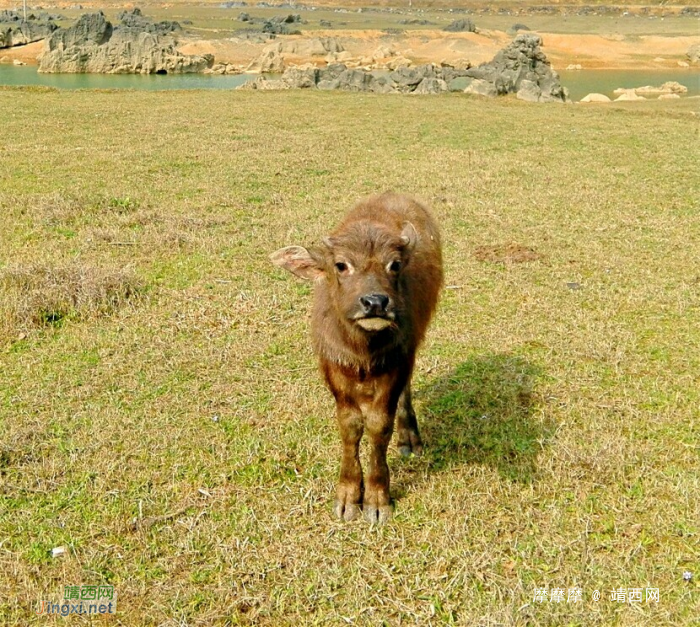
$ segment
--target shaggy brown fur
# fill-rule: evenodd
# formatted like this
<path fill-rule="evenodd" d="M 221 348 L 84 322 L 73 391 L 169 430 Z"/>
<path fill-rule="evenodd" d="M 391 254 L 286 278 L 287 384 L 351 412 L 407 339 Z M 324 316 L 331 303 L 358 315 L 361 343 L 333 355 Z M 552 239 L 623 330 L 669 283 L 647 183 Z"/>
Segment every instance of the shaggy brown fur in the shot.
<path fill-rule="evenodd" d="M 312 321 L 312 339 L 325 380 L 336 400 L 337 415 L 343 446 L 342 460 L 335 512 L 339 518 L 350 520 L 358 516 L 361 506 L 368 520 L 383 523 L 392 516 L 386 453 L 397 416 L 398 446 L 402 454 L 421 454 L 422 443 L 411 401 L 410 382 L 416 354 L 436 305 L 443 278 L 439 231 L 435 222 L 423 205 L 406 196 L 389 193 L 364 199 L 354 207 L 339 226 L 319 247 L 305 248 L 292 246 L 281 249 L 271 255 L 272 262 L 316 284 Z M 359 443 L 364 431 L 368 433 L 371 445 L 367 477 L 365 482 L 359 457 Z"/>

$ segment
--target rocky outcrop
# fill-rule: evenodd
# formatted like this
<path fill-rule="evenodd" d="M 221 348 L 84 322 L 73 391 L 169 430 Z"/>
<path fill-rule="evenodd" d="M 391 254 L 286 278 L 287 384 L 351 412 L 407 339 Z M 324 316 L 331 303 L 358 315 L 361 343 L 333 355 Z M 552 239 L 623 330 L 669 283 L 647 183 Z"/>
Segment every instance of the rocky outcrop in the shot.
<path fill-rule="evenodd" d="M 531 29 L 527 26 L 525 24 L 519 23 L 515 23 L 517 24 L 513 24 L 507 32 L 512 35 L 514 35 L 518 33 L 518 31 L 530 31 Z"/>
<path fill-rule="evenodd" d="M 659 86 L 643 86 L 634 89 L 637 94 L 676 94 L 678 95 L 685 94 L 689 91 L 687 87 L 675 81 L 668 81 Z"/>
<path fill-rule="evenodd" d="M 16 11 L 0 11 L 0 49 L 29 44 L 46 38 L 58 28 L 48 16 L 41 16 L 29 15 L 26 21 Z"/>
<path fill-rule="evenodd" d="M 185 55 L 177 51 L 175 38 L 171 34 L 180 28 L 172 23 L 160 23 L 156 24 L 134 11 L 122 15 L 122 24 L 114 27 L 101 12 L 83 15 L 71 28 L 56 31 L 46 42 L 43 52 L 39 58 L 39 72 L 52 73 L 108 73 L 123 74 L 127 73 L 156 74 L 202 72 L 213 64 L 213 55 Z"/>
<path fill-rule="evenodd" d="M 568 91 L 560 85 L 558 74 L 554 73 L 540 48 L 541 40 L 538 35 L 525 34 L 519 36 L 490 62 L 475 68 L 457 68 L 447 65 L 442 67 L 431 64 L 413 67 L 401 66 L 393 70 L 380 73 L 365 68 L 351 67 L 344 63 L 329 63 L 324 69 L 313 66 L 288 68 L 279 79 L 272 80 L 261 77 L 240 87 L 244 89 L 310 89 L 358 91 L 380 93 L 401 93 L 434 94 L 454 90 L 456 85 L 466 93 L 477 94 L 491 97 L 514 92 L 519 99 L 535 102 L 568 102 Z M 256 66 L 248 69 L 279 68 L 284 64 L 279 62 L 287 45 L 295 45 L 296 42 L 279 42 L 268 47 L 265 58 L 256 62 Z M 370 61 L 389 58 L 395 51 L 388 47 L 377 52 Z"/>
<path fill-rule="evenodd" d="M 280 73 L 285 70 L 286 60 L 295 58 L 326 57 L 333 55 L 330 60 L 335 60 L 339 54 L 344 52 L 343 46 L 337 39 L 330 37 L 286 41 L 277 41 L 265 47 L 259 57 L 245 69 L 249 72 L 272 73 Z"/>
<path fill-rule="evenodd" d="M 266 33 L 288 35 L 294 35 L 301 34 L 301 31 L 288 25 L 291 24 L 298 23 L 302 21 L 299 15 L 289 15 L 287 16 L 277 16 L 265 21 L 262 27 L 262 32 Z"/>
<path fill-rule="evenodd" d="M 688 50 L 686 54 L 690 64 L 700 64 L 700 43 L 692 45 Z"/>
<path fill-rule="evenodd" d="M 261 76 L 254 81 L 245 84 L 239 89 L 256 89 L 260 90 L 283 89 L 311 89 L 382 93 L 400 93 L 433 94 L 449 91 L 449 83 L 464 74 L 467 70 L 458 70 L 454 68 L 442 68 L 431 64 L 409 68 L 403 67 L 391 72 L 378 74 L 359 68 L 349 68 L 344 64 L 338 63 L 322 68 L 310 66 L 287 69 L 280 79 L 267 79 Z"/>
<path fill-rule="evenodd" d="M 183 30 L 177 21 L 166 21 L 156 22 L 150 18 L 143 16 L 140 8 L 135 8 L 130 11 L 124 11 L 118 14 L 118 19 L 121 23 L 121 27 L 129 29 L 133 29 L 139 32 L 146 32 L 158 35 L 164 36 Z"/>
<path fill-rule="evenodd" d="M 278 42 L 264 48 L 260 56 L 247 67 L 246 71 L 250 72 L 269 73 L 273 73 L 278 74 L 283 72 L 285 67 L 284 60 L 280 53 Z"/>
<path fill-rule="evenodd" d="M 474 23 L 468 18 L 455 20 L 447 26 L 443 28 L 443 31 L 450 32 L 476 32 L 476 27 Z"/>
<path fill-rule="evenodd" d="M 622 95 L 628 93 L 634 93 L 638 95 L 677 94 L 679 95 L 688 93 L 688 89 L 686 86 L 674 81 L 668 81 L 659 86 L 653 86 L 649 85 L 632 88 L 616 88 L 613 93 L 616 95 Z"/>
<path fill-rule="evenodd" d="M 465 88 L 465 93 L 476 93 L 489 96 L 513 93 L 520 99 L 536 102 L 569 102 L 568 92 L 560 83 L 558 74 L 552 70 L 549 62 L 541 49 L 542 39 L 536 34 L 520 34 L 492 60 L 477 67 L 466 70 L 466 76 L 474 80 Z"/>
<path fill-rule="evenodd" d="M 261 18 L 253 17 L 245 11 L 238 15 L 238 20 L 250 24 L 262 24 L 262 32 L 266 33 L 290 35 L 295 34 L 302 34 L 299 30 L 291 27 L 288 25 L 302 22 L 300 14 L 292 14 L 281 16 L 274 16 L 270 18 Z"/>
<path fill-rule="evenodd" d="M 243 73 L 244 68 L 238 65 L 233 64 L 229 63 L 216 63 L 210 68 L 205 69 L 203 73 L 207 74 L 216 75 L 237 75 Z"/>

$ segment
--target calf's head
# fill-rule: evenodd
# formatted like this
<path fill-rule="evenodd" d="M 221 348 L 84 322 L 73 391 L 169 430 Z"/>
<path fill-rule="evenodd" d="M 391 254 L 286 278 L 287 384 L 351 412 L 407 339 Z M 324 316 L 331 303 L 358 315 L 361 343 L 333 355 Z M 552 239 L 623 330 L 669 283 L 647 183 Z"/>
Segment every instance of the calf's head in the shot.
<path fill-rule="evenodd" d="M 307 280 L 324 282 L 330 303 L 340 318 L 350 325 L 369 333 L 377 332 L 396 326 L 403 305 L 401 291 L 402 279 L 410 260 L 417 236 L 413 225 L 406 223 L 399 229 L 393 231 L 385 225 L 363 221 L 349 224 L 330 237 L 324 238 L 322 245 L 308 248 L 293 246 L 282 248 L 271 255 L 272 262 Z"/>

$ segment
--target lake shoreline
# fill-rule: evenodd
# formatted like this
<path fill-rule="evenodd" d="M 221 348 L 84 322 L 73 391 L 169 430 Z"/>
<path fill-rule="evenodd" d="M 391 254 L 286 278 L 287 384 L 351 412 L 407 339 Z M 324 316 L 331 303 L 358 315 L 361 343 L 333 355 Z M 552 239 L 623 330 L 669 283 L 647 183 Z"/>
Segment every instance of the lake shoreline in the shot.
<path fill-rule="evenodd" d="M 235 89 L 247 81 L 253 80 L 260 74 L 217 75 L 187 74 L 163 76 L 147 75 L 83 74 L 39 74 L 34 66 L 0 66 L 0 86 L 39 86 L 69 90 L 80 89 L 124 89 L 147 90 L 201 89 L 228 90 Z M 668 81 L 677 81 L 688 88 L 688 93 L 682 97 L 700 96 L 700 71 L 692 69 L 678 69 L 672 70 L 602 70 L 560 71 L 561 84 L 569 90 L 571 99 L 576 102 L 589 93 L 596 92 L 614 98 L 613 91 L 618 88 L 633 88 L 645 85 L 660 85 Z"/>

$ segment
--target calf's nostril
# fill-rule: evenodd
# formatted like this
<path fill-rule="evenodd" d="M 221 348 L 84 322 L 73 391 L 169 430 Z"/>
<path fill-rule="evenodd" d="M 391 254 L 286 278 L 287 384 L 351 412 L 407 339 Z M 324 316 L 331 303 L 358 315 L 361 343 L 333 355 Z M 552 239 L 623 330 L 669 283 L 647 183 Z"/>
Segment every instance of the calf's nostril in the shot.
<path fill-rule="evenodd" d="M 385 313 L 389 303 L 389 297 L 384 294 L 371 294 L 360 297 L 360 301 L 366 314 L 381 314 Z"/>

